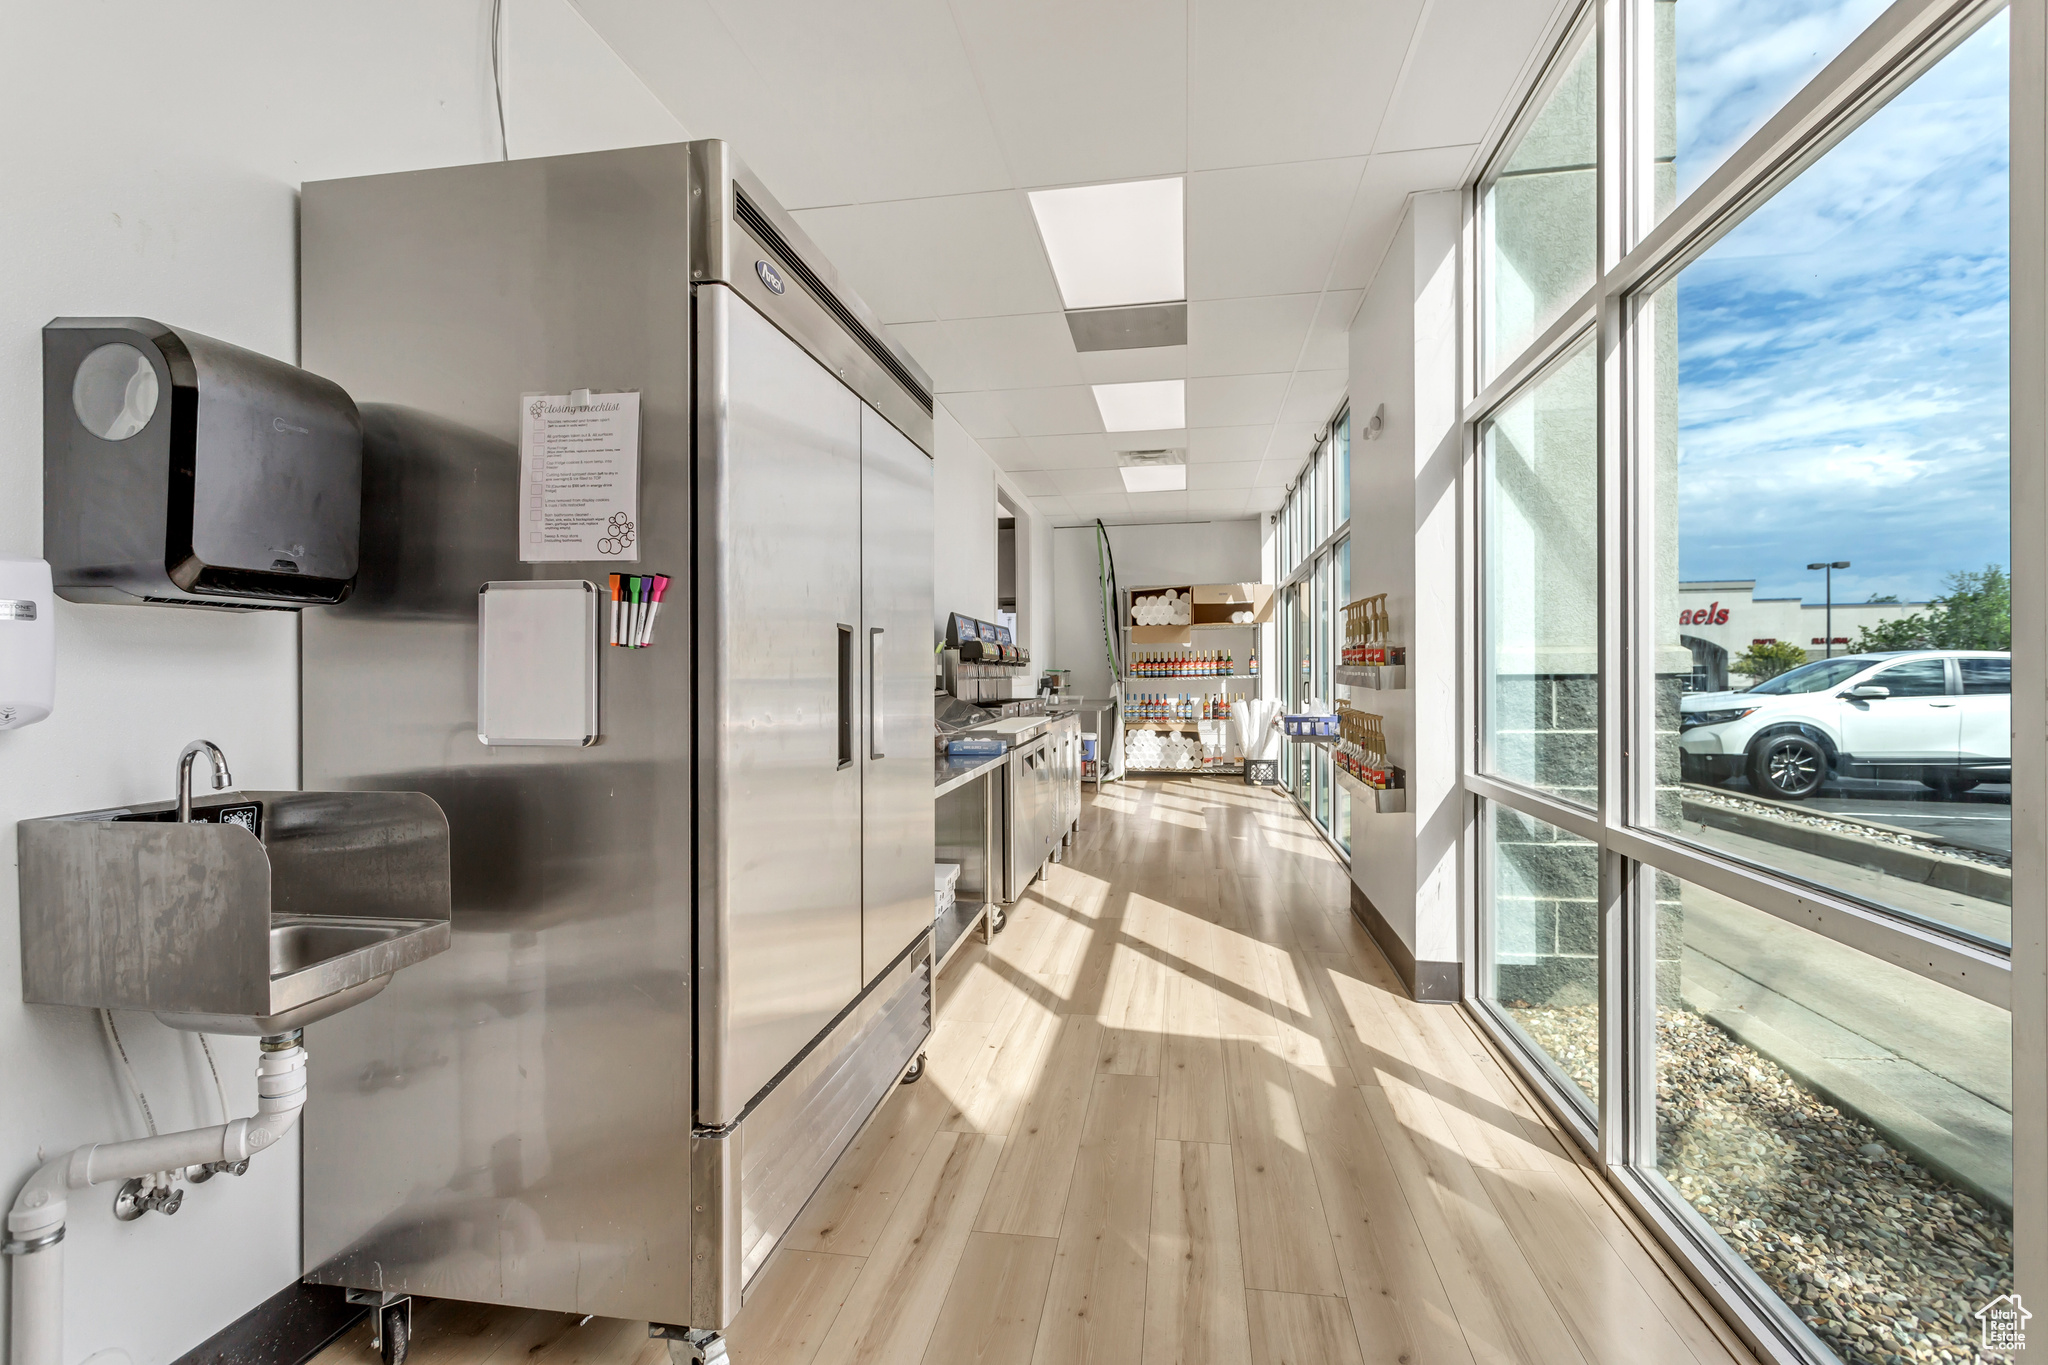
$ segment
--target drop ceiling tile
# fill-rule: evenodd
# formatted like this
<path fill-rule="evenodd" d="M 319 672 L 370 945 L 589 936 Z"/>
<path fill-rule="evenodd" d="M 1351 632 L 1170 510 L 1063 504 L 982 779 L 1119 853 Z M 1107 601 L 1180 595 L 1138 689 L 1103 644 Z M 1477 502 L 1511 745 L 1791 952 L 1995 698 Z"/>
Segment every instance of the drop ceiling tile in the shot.
<path fill-rule="evenodd" d="M 1105 494 L 1118 494 L 1125 491 L 1118 468 L 1086 467 L 1052 471 L 1050 476 L 1057 486 L 1058 493 L 1069 498 Z"/>
<path fill-rule="evenodd" d="M 1057 496 L 1033 495 L 1031 499 L 1033 505 L 1040 513 L 1055 517 L 1063 517 L 1071 514 L 1071 506 L 1067 499 Z"/>
<path fill-rule="evenodd" d="M 875 202 L 1003 189 L 1013 184 L 945 0 L 881 0 L 854 6 L 831 0 L 709 0 L 726 32 L 732 35 L 826 157 L 841 166 L 852 190 L 832 202 Z M 723 135 L 728 124 L 716 119 L 690 126 Z"/>
<path fill-rule="evenodd" d="M 1317 292 L 1325 285 L 1366 159 L 1361 157 L 1250 166 L 1191 174 L 1187 179 L 1187 287 L 1190 300 Z"/>
<path fill-rule="evenodd" d="M 1476 148 L 1468 145 L 1449 145 L 1419 150 L 1377 154 L 1368 163 L 1344 230 L 1329 286 L 1333 290 L 1364 289 L 1370 284 L 1397 230 L 1410 194 L 1461 186 Z"/>
<path fill-rule="evenodd" d="M 1186 160 L 1186 8 L 1182 0 L 1043 0 L 1025 7 L 1003 0 L 955 0 L 952 9 L 981 85 L 984 100 L 1019 184 L 1033 187 L 1158 176 L 1183 171 Z"/>
<path fill-rule="evenodd" d="M 1260 466 L 1258 461 L 1190 464 L 1188 476 L 1189 492 L 1202 492 L 1248 489 L 1254 485 Z"/>
<path fill-rule="evenodd" d="M 1103 432 L 1103 423 L 1092 390 L 1084 385 L 1047 388 L 1002 390 L 986 395 L 1001 402 L 1016 433 L 1028 437 Z"/>
<path fill-rule="evenodd" d="M 1217 518 L 1243 516 L 1249 491 L 1237 489 L 1207 491 L 1196 491 L 1191 489 L 1186 495 L 1188 513 L 1192 516 L 1207 516 Z"/>
<path fill-rule="evenodd" d="M 1009 467 L 1024 469 L 1059 470 L 1093 466 L 1114 469 L 1116 462 L 1107 435 L 1054 435 L 1029 439 L 1029 463 Z"/>
<path fill-rule="evenodd" d="M 1276 511 L 1283 505 L 1286 496 L 1283 488 L 1255 488 L 1247 494 L 1246 509 L 1249 513 L 1264 514 Z"/>
<path fill-rule="evenodd" d="M 1290 459 L 1269 458 L 1262 463 L 1253 483 L 1254 489 L 1283 489 L 1296 480 L 1301 468 L 1301 462 Z"/>
<path fill-rule="evenodd" d="M 937 197 L 864 205 L 860 211 L 869 219 L 877 248 L 888 252 L 921 283 L 921 295 L 938 319 L 970 318 L 1059 311 L 1061 301 L 1024 194 L 1013 189 L 995 193 Z"/>
<path fill-rule="evenodd" d="M 1188 347 L 1182 346 L 1138 348 L 1078 353 L 1078 358 L 1086 383 L 1138 382 L 1185 377 L 1187 373 Z"/>
<path fill-rule="evenodd" d="M 1320 296 L 1311 293 L 1253 298 L 1194 302 L 1189 305 L 1190 375 L 1207 376 L 1292 371 L 1297 363 Z"/>
<path fill-rule="evenodd" d="M 985 387 L 972 382 L 973 374 L 967 358 L 953 346 L 943 323 L 930 321 L 889 324 L 886 329 L 892 338 L 916 359 L 932 380 L 935 392 L 944 393 Z"/>
<path fill-rule="evenodd" d="M 1290 160 L 1362 155 L 1369 152 L 1424 0 L 1292 0 L 1283 9 L 1233 0 L 1191 0 L 1189 11 L 1189 154 L 1192 168 L 1266 164 L 1283 156 Z M 1460 41 L 1473 42 L 1472 29 Z"/>
<path fill-rule="evenodd" d="M 1101 494 L 1082 497 L 1071 497 L 1067 499 L 1070 515 L 1084 519 L 1099 518 L 1107 522 L 1112 522 L 1129 517 L 1131 511 L 1127 494 Z"/>
<path fill-rule="evenodd" d="M 1376 142 L 1377 149 L 1393 150 L 1477 143 L 1485 138 L 1506 99 L 1521 88 L 1520 77 L 1552 21 L 1556 7 L 1522 0 L 1432 0 L 1397 90 L 1388 105 Z"/>
<path fill-rule="evenodd" d="M 934 320 L 938 315 L 930 301 L 927 283 L 912 255 L 901 250 L 898 243 L 886 229 L 873 206 L 843 205 L 826 208 L 799 210 L 791 215 L 829 260 L 844 282 L 887 324 Z"/>
<path fill-rule="evenodd" d="M 1008 406 L 1001 392 L 984 390 L 944 392 L 938 401 L 976 440 L 1010 438 L 1022 435 L 1010 422 Z"/>
<path fill-rule="evenodd" d="M 1256 462 L 1263 458 L 1272 430 L 1270 423 L 1249 426 L 1194 428 L 1189 431 L 1189 463 Z"/>
<path fill-rule="evenodd" d="M 1296 473 L 1305 465 L 1314 452 L 1318 434 L 1323 430 L 1323 422 L 1301 423 L 1283 421 L 1275 425 L 1265 458 L 1269 464 L 1277 462 L 1288 466 Z"/>
<path fill-rule="evenodd" d="M 1039 468 L 1037 456 L 1030 443 L 1022 438 L 989 438 L 976 441 L 999 467 L 1007 472 Z"/>
<path fill-rule="evenodd" d="M 1281 423 L 1309 423 L 1318 429 L 1335 415 L 1346 388 L 1348 375 L 1344 369 L 1305 371 L 1296 372 L 1280 415 Z"/>
<path fill-rule="evenodd" d="M 1189 381 L 1187 397 L 1188 420 L 1191 427 L 1228 426 L 1268 424 L 1277 419 L 1281 403 L 1286 394 L 1290 377 L 1286 372 L 1279 373 L 1203 377 Z"/>
<path fill-rule="evenodd" d="M 944 335 L 957 354 L 947 360 L 948 367 L 968 377 L 968 382 L 957 385 L 940 384 L 939 388 L 1010 389 L 1080 384 L 1083 380 L 1063 314 L 1053 313 L 962 319 L 946 322 Z"/>
<path fill-rule="evenodd" d="M 1035 499 L 1044 496 L 1060 495 L 1061 490 L 1053 473 L 1045 471 L 1023 470 L 1007 475 L 1021 492 Z"/>
<path fill-rule="evenodd" d="M 1300 363 L 1304 369 L 1346 369 L 1349 362 L 1349 326 L 1364 295 L 1362 290 L 1333 290 L 1323 295 L 1311 327 L 1308 341 Z"/>
<path fill-rule="evenodd" d="M 1132 514 L 1136 516 L 1161 519 L 1186 515 L 1188 510 L 1188 494 L 1182 491 L 1125 494 Z"/>

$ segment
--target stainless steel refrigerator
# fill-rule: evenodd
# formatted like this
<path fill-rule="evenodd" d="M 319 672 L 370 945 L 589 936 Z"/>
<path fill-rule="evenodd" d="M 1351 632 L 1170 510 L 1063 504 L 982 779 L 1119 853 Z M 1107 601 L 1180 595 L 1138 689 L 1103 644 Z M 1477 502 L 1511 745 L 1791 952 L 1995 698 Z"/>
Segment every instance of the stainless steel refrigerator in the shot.
<path fill-rule="evenodd" d="M 344 605 L 306 612 L 302 624 L 303 783 L 309 788 L 425 790 L 448 812 L 454 864 L 453 946 L 366 1004 L 309 1030 L 313 1090 L 305 1124 L 305 1269 L 318 1282 L 719 1329 L 835 1160 L 919 1053 L 930 1026 L 932 411 L 929 381 L 723 143 L 711 141 L 308 184 L 301 203 L 302 364 L 344 386 L 362 409 L 366 435 L 359 587 Z M 635 512 L 588 562 L 524 562 L 520 425 L 523 402 L 580 392 L 639 395 Z M 594 654 L 592 733 L 545 745 L 483 742 L 479 690 L 578 676 L 584 645 Z M 478 640 L 485 587 L 592 583 L 595 625 Z M 610 645 L 610 574 L 671 579 L 645 647 Z"/>

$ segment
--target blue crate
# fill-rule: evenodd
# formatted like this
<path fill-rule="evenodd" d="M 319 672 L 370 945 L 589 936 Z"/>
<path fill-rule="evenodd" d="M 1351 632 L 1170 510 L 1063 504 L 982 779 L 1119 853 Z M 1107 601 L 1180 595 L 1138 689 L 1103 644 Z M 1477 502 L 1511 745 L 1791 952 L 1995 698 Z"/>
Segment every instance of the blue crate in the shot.
<path fill-rule="evenodd" d="M 947 750 L 949 757 L 954 758 L 1003 756 L 1007 750 L 1006 742 L 998 738 L 965 737 L 948 741 Z"/>

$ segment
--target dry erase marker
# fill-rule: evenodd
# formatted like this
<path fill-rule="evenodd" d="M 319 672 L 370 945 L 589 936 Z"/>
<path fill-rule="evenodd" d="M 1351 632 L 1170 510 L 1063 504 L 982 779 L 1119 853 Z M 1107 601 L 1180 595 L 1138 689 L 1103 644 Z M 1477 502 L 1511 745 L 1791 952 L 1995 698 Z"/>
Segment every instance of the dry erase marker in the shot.
<path fill-rule="evenodd" d="M 645 623 L 637 643 L 644 647 L 651 645 L 653 625 L 670 579 L 658 574 L 653 576 L 651 594 Z"/>
<path fill-rule="evenodd" d="M 611 597 L 611 612 L 610 645 L 617 646 L 621 644 L 620 625 L 622 586 L 621 575 L 612 573 L 609 577 Z"/>
<path fill-rule="evenodd" d="M 634 579 L 634 606 L 627 640 L 628 646 L 637 647 L 641 623 L 644 619 L 647 603 L 647 596 L 651 581 L 648 576 L 636 575 Z"/>

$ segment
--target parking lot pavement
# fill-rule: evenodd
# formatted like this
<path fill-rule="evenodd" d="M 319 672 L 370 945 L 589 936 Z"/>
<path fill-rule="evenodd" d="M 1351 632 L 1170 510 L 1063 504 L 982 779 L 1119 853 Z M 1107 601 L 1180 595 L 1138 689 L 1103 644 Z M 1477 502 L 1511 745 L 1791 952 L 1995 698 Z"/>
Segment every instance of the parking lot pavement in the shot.
<path fill-rule="evenodd" d="M 1935 837 L 1968 848 L 2009 858 L 2012 852 L 2010 786 L 1985 784 L 1957 797 L 1941 797 L 1920 783 L 1852 779 L 1832 779 L 1817 796 L 1796 803 L 1799 807 L 1865 820 Z M 1727 791 L 1753 795 L 1746 780 L 1738 779 L 1724 785 Z"/>

